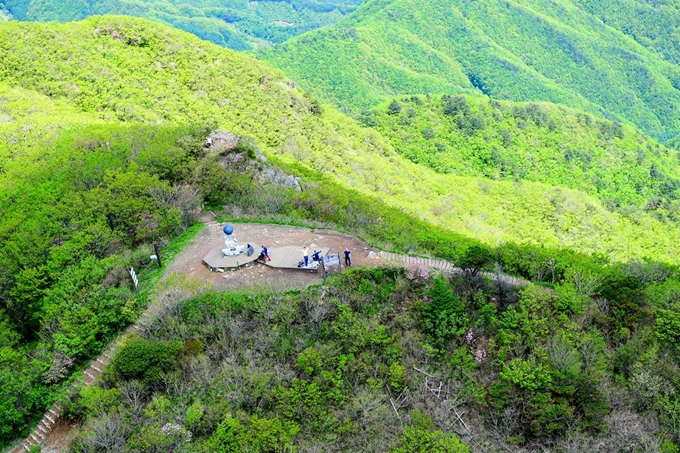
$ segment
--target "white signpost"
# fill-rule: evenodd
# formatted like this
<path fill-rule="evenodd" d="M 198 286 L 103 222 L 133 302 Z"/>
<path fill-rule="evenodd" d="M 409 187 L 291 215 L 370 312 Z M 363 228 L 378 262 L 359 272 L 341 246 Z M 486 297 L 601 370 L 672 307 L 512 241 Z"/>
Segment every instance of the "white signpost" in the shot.
<path fill-rule="evenodd" d="M 134 270 L 132 266 L 131 268 L 130 266 L 129 271 L 136 291 L 138 288 L 138 279 Z"/>

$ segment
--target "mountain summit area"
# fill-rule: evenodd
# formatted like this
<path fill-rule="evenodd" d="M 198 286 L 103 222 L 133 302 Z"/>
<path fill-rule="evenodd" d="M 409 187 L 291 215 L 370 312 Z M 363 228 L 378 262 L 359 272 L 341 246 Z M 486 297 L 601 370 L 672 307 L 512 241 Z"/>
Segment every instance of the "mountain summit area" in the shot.
<path fill-rule="evenodd" d="M 77 9 L 51 2 L 3 0 L 0 28 L 0 442 L 5 451 L 234 452 L 676 452 L 680 451 L 680 268 L 680 154 L 676 148 L 680 75 L 673 32 L 661 26 L 674 23 L 678 8 L 662 2 L 490 1 L 247 2 L 81 2 Z M 220 274 L 202 264 L 202 241 L 224 242 L 227 224 L 245 242 L 252 222 L 259 223 L 257 239 L 272 250 L 286 245 L 302 263 L 332 235 L 337 254 L 349 253 L 341 272 L 312 274 L 308 269 L 272 270 L 263 263 Z M 270 31 L 289 23 L 302 27 L 280 35 Z M 94 14 L 125 9 L 137 17 Z M 216 23 L 225 34 L 210 35 Z"/>

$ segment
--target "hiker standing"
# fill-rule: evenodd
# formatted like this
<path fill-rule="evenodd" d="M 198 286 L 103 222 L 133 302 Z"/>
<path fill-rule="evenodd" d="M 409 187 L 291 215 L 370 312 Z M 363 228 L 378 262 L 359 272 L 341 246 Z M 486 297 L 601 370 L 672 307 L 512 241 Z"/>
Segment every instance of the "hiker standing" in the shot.
<path fill-rule="evenodd" d="M 302 252 L 303 252 L 304 266 L 307 267 L 308 267 L 309 263 L 308 250 L 307 246 L 304 246 Z"/>
<path fill-rule="evenodd" d="M 349 249 L 347 247 L 344 252 L 345 261 L 345 265 L 348 267 L 351 267 L 351 253 Z"/>
<path fill-rule="evenodd" d="M 264 262 L 269 261 L 271 261 L 271 259 L 268 253 L 268 248 L 265 246 L 262 247 L 262 252 L 263 260 Z"/>

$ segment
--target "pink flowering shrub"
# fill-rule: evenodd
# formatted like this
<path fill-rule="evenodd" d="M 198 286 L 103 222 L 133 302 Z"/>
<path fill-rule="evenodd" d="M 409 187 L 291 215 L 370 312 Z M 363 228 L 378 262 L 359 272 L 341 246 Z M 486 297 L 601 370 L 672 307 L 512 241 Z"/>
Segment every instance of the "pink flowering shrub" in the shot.
<path fill-rule="evenodd" d="M 190 442 L 192 438 L 192 432 L 187 430 L 184 426 L 177 424 L 171 423 L 167 423 L 161 427 L 161 431 L 167 436 L 178 440 L 186 442 Z"/>
<path fill-rule="evenodd" d="M 411 263 L 406 266 L 406 277 L 409 281 L 417 283 L 429 280 L 431 277 L 428 267 L 424 265 L 420 264 Z"/>
<path fill-rule="evenodd" d="M 468 345 L 472 345 L 475 340 L 473 330 L 474 329 L 470 328 L 467 333 L 466 336 L 466 341 Z"/>
<path fill-rule="evenodd" d="M 487 353 L 484 347 L 480 347 L 476 349 L 474 356 L 475 362 L 482 363 L 487 356 Z M 467 333 L 465 338 L 466 342 L 469 346 L 473 346 L 477 340 L 474 335 L 474 332 L 472 328 L 470 328 Z"/>

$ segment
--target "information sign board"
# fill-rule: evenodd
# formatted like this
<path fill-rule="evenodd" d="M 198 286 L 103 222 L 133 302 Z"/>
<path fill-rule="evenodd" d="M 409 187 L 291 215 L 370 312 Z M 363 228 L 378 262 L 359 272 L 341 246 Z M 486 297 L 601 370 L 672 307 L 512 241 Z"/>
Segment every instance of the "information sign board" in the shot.
<path fill-rule="evenodd" d="M 340 261 L 340 255 L 338 254 L 330 254 L 323 257 L 324 263 L 325 266 L 338 265 L 339 265 Z"/>

